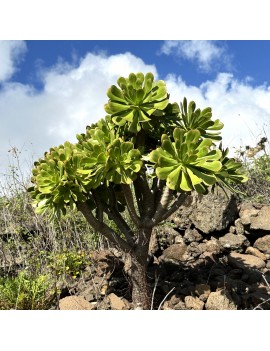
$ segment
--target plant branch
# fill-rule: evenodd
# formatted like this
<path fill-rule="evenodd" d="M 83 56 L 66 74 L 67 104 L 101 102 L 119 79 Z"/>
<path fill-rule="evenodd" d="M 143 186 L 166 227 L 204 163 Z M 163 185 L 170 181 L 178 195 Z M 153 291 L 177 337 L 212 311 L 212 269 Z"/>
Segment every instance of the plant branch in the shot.
<path fill-rule="evenodd" d="M 104 208 L 105 213 L 107 214 L 110 219 L 112 219 L 121 232 L 123 233 L 125 237 L 127 242 L 132 246 L 135 244 L 133 233 L 133 232 L 126 222 L 125 221 L 119 212 L 114 209 L 110 208 Z"/>
<path fill-rule="evenodd" d="M 116 245 L 122 250 L 125 252 L 129 252 L 133 248 L 114 231 L 110 228 L 104 223 L 98 221 L 92 213 L 88 206 L 85 202 L 77 202 L 77 206 L 78 210 L 82 212 L 85 217 L 90 225 L 97 231 L 103 235 L 110 241 Z"/>
<path fill-rule="evenodd" d="M 158 203 L 157 207 L 156 212 L 153 218 L 154 225 L 155 225 L 161 221 L 164 214 L 165 214 L 172 199 L 174 191 L 170 189 L 166 186 L 159 203 Z"/>
<path fill-rule="evenodd" d="M 96 191 L 94 190 L 96 189 L 92 189 L 92 191 L 91 191 L 95 202 L 97 207 L 97 212 L 96 216 L 99 222 L 103 222 L 103 207 L 101 201 L 97 195 Z"/>
<path fill-rule="evenodd" d="M 126 202 L 129 214 L 132 220 L 137 227 L 141 226 L 140 225 L 140 220 L 137 214 L 135 209 L 133 196 L 129 185 L 127 184 L 121 184 L 122 189 Z"/>
<path fill-rule="evenodd" d="M 149 187 L 148 181 L 147 179 L 146 172 L 142 172 L 144 173 L 140 174 L 139 179 L 140 182 L 142 187 L 143 201 L 144 206 L 142 207 L 145 209 L 146 213 L 146 215 L 152 215 L 154 210 L 154 196 L 153 192 Z"/>
<path fill-rule="evenodd" d="M 153 179 L 155 180 L 156 179 L 155 183 L 152 188 L 154 197 L 154 203 L 158 205 L 161 199 L 163 192 L 163 190 L 166 184 L 166 182 L 165 180 L 161 180 L 157 178 Z"/>

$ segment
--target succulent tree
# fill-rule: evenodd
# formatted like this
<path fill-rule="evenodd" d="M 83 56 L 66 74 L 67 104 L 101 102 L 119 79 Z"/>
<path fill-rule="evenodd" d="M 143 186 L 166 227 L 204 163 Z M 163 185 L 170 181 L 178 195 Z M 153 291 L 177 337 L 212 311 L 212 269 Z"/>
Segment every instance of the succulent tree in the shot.
<path fill-rule="evenodd" d="M 149 309 L 151 293 L 147 281 L 147 266 L 151 256 L 151 239 L 153 228 L 173 214 L 182 204 L 188 204 L 192 192 L 206 194 L 214 186 L 226 187 L 233 190 L 233 184 L 244 182 L 247 178 L 240 172 L 241 164 L 228 156 L 228 150 L 224 150 L 216 144 L 221 140 L 220 131 L 224 125 L 218 120 L 212 120 L 212 108 L 198 109 L 193 101 L 188 104 L 186 98 L 180 104 L 170 103 L 165 81 L 155 81 L 152 73 L 131 73 L 128 78 L 119 77 L 116 85 L 111 86 L 107 91 L 108 101 L 105 105 L 106 117 L 87 127 L 85 134 L 77 135 L 78 142 L 74 144 L 67 142 L 46 152 L 43 158 L 36 161 L 32 179 L 33 186 L 29 189 L 37 212 L 51 211 L 52 215 L 65 215 L 67 207 L 80 210 L 92 227 L 123 253 L 126 271 L 129 275 L 132 283 L 132 298 L 135 308 Z M 125 219 L 124 213 L 128 213 L 129 220 Z M 111 220 L 116 225 L 110 226 Z"/>

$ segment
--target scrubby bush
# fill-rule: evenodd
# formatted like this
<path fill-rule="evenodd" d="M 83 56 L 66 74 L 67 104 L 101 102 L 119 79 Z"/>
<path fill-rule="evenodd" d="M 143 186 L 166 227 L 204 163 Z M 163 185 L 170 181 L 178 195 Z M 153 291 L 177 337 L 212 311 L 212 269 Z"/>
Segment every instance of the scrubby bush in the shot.
<path fill-rule="evenodd" d="M 54 300 L 54 287 L 50 275 L 43 275 L 33 276 L 26 270 L 19 272 L 17 276 L 13 277 L 0 277 L 0 310 L 12 309 L 25 310 L 43 310 L 47 309 L 51 307 Z"/>
<path fill-rule="evenodd" d="M 53 275 L 68 275 L 76 278 L 81 275 L 82 271 L 89 265 L 91 264 L 91 260 L 88 252 L 84 252 L 81 250 L 71 249 L 73 250 L 64 250 L 63 252 L 51 253 L 48 257 L 48 264 L 47 266 L 50 270 Z"/>
<path fill-rule="evenodd" d="M 243 166 L 243 171 L 248 175 L 248 182 L 238 185 L 239 188 L 242 192 L 242 198 L 251 200 L 263 203 L 270 203 L 270 156 L 268 153 L 269 145 L 266 136 L 259 141 L 255 147 L 246 146 L 245 149 L 241 149 L 237 151 L 237 158 L 241 161 Z"/>

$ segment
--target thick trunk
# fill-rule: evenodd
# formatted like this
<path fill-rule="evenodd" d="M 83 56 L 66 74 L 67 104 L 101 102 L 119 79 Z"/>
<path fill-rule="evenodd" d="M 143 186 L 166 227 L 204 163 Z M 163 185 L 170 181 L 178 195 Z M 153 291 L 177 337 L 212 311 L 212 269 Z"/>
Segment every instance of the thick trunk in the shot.
<path fill-rule="evenodd" d="M 132 301 L 135 309 L 151 310 L 151 302 L 150 291 L 147 280 L 147 262 L 143 263 L 144 262 L 139 262 L 137 258 L 130 256 L 130 266 L 128 272 L 132 285 Z"/>
<path fill-rule="evenodd" d="M 132 301 L 135 309 L 140 309 L 147 310 L 151 309 L 151 292 L 148 285 L 147 276 L 147 271 L 149 252 L 149 248 L 152 229 L 147 228 L 141 229 L 138 234 L 138 242 L 137 247 L 133 249 L 130 253 L 126 255 L 125 265 L 126 271 L 130 278 L 132 286 Z"/>

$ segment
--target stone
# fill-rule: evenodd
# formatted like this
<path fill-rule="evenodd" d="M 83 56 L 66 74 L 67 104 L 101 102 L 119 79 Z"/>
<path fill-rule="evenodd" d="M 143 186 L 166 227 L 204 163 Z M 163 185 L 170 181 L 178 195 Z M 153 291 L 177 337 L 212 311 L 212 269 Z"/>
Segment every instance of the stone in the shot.
<path fill-rule="evenodd" d="M 257 249 L 266 254 L 270 254 L 270 235 L 266 235 L 262 237 L 257 239 L 254 243 L 253 247 Z"/>
<path fill-rule="evenodd" d="M 163 251 L 163 255 L 159 258 L 165 261 L 172 260 L 174 260 L 183 262 L 186 261 L 188 259 L 187 250 L 187 246 L 184 244 L 173 244 Z"/>
<path fill-rule="evenodd" d="M 110 249 L 107 249 L 97 252 L 96 251 L 91 254 L 91 258 L 93 263 L 93 265 L 96 269 L 96 275 L 102 277 L 103 279 L 105 275 L 108 279 L 111 274 L 112 271 L 114 271 L 116 265 L 117 265 L 121 264 L 119 258 L 115 257 L 114 253 L 109 250 Z"/>
<path fill-rule="evenodd" d="M 111 308 L 110 302 L 107 295 L 106 297 L 105 295 L 104 299 L 99 302 L 98 302 L 97 306 L 97 310 L 110 310 Z"/>
<path fill-rule="evenodd" d="M 215 292 L 211 292 L 209 296 L 205 305 L 206 310 L 237 310 L 237 307 L 233 301 L 231 296 L 229 292 L 222 290 L 220 290 Z"/>
<path fill-rule="evenodd" d="M 168 301 L 164 302 L 163 309 L 166 310 L 185 310 L 186 308 L 185 304 L 179 296 L 173 295 Z"/>
<path fill-rule="evenodd" d="M 206 252 L 214 254 L 219 254 L 221 251 L 221 246 L 220 241 L 212 237 L 211 239 L 204 243 L 200 243 L 199 246 L 201 253 Z"/>
<path fill-rule="evenodd" d="M 211 289 L 209 285 L 207 284 L 199 284 L 195 285 L 195 293 L 199 298 L 201 300 L 204 302 L 206 301 L 210 294 L 211 293 Z"/>
<path fill-rule="evenodd" d="M 186 310 L 186 306 L 184 302 L 181 300 L 179 303 L 174 306 L 174 310 Z"/>
<path fill-rule="evenodd" d="M 152 236 L 156 237 L 157 242 L 158 246 L 162 249 L 174 244 L 175 242 L 175 240 L 179 239 L 179 238 L 183 240 L 179 232 L 167 225 L 165 225 L 153 229 L 153 234 Z"/>
<path fill-rule="evenodd" d="M 108 295 L 108 299 L 110 303 L 112 311 L 113 310 L 126 310 L 130 309 L 129 303 L 124 299 L 117 296 L 116 294 L 112 293 Z"/>
<path fill-rule="evenodd" d="M 247 238 L 243 235 L 238 235 L 230 233 L 229 233 L 219 238 L 219 242 L 220 242 L 222 247 L 226 249 L 234 250 L 242 252 L 244 249 L 250 245 L 250 243 Z"/>
<path fill-rule="evenodd" d="M 188 254 L 192 257 L 194 258 L 200 256 L 202 252 L 201 253 L 201 248 L 199 247 L 199 243 L 194 241 L 195 242 L 191 242 L 189 246 L 188 244 L 187 250 Z"/>
<path fill-rule="evenodd" d="M 88 302 L 91 302 L 96 300 L 96 294 L 94 290 L 94 288 L 91 284 L 89 287 L 80 292 L 80 295 L 85 298 Z"/>
<path fill-rule="evenodd" d="M 236 234 L 236 227 L 234 226 L 230 226 L 229 231 L 229 233 Z"/>
<path fill-rule="evenodd" d="M 243 268 L 241 269 L 250 268 L 260 269 L 265 267 L 266 263 L 260 258 L 253 255 L 248 254 L 244 254 L 233 252 L 231 252 L 228 256 L 228 262 L 233 266 L 237 268 Z"/>
<path fill-rule="evenodd" d="M 193 242 L 198 242 L 202 240 L 203 238 L 203 236 L 195 229 L 186 229 L 183 238 L 186 244 L 189 244 Z"/>
<path fill-rule="evenodd" d="M 235 221 L 235 226 L 236 234 L 240 235 L 244 235 L 245 234 L 244 225 L 242 223 L 240 218 L 237 218 Z"/>
<path fill-rule="evenodd" d="M 248 254 L 250 254 L 255 256 L 265 261 L 267 260 L 267 259 L 266 255 L 261 252 L 261 251 L 254 247 L 250 246 L 246 249 L 245 253 Z"/>
<path fill-rule="evenodd" d="M 194 194 L 190 196 L 189 200 L 179 207 L 179 209 L 171 215 L 171 216 L 167 219 L 174 224 L 174 226 L 182 230 L 190 227 L 192 223 L 190 217 L 192 213 L 194 210 L 194 206 L 197 206 L 194 204 L 195 192 Z"/>
<path fill-rule="evenodd" d="M 62 310 L 91 310 L 95 309 L 96 305 L 89 302 L 85 300 L 85 298 L 81 296 L 68 296 L 59 300 L 59 309 Z"/>
<path fill-rule="evenodd" d="M 186 296 L 184 300 L 186 307 L 186 309 L 191 310 L 203 310 L 204 306 L 204 302 L 197 297 L 187 296 Z"/>
<path fill-rule="evenodd" d="M 224 191 L 221 189 L 216 188 L 213 193 L 211 192 L 204 196 L 196 195 L 196 205 L 190 216 L 190 218 L 195 227 L 204 233 L 208 234 L 210 233 L 224 230 L 230 226 L 234 221 L 237 216 L 238 212 L 237 203 L 235 195 L 228 191 Z"/>
<path fill-rule="evenodd" d="M 176 237 L 175 238 L 174 243 L 176 244 L 180 244 L 184 243 L 184 240 L 182 236 L 180 235 Z"/>
<path fill-rule="evenodd" d="M 257 216 L 259 212 L 259 209 L 257 209 L 254 207 L 253 207 L 252 203 L 242 203 L 240 207 L 240 210 L 239 215 L 242 225 L 250 225 L 253 218 Z"/>
<path fill-rule="evenodd" d="M 244 203 L 240 205 L 240 210 L 239 214 L 241 222 L 244 226 L 247 226 L 249 231 L 253 231 L 258 232 L 258 231 L 269 232 L 270 234 L 270 205 L 253 204 L 249 203 Z"/>
<path fill-rule="evenodd" d="M 258 215 L 251 219 L 250 230 L 255 230 L 266 231 L 270 232 L 270 206 L 263 206 L 259 212 Z"/>
<path fill-rule="evenodd" d="M 174 294 L 168 301 L 170 306 L 174 307 L 176 305 L 181 301 L 180 297 L 179 297 Z"/>
<path fill-rule="evenodd" d="M 170 306 L 168 301 L 165 301 L 161 309 L 164 310 L 171 310 L 172 308 Z"/>

